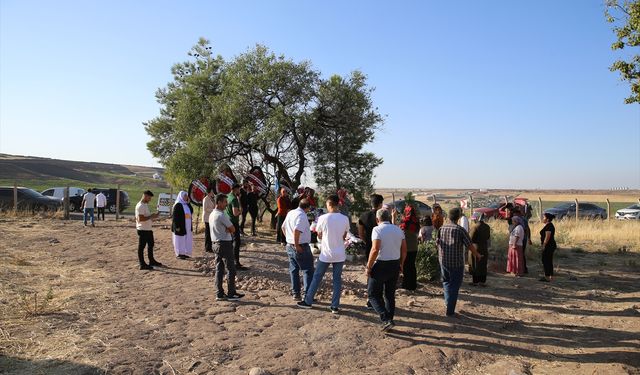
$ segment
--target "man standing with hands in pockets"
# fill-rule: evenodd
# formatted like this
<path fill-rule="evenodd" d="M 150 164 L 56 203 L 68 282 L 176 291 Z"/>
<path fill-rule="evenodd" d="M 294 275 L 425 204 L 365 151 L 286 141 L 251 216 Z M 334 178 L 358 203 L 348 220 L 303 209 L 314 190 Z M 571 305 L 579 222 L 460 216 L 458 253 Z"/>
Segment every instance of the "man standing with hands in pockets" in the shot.
<path fill-rule="evenodd" d="M 307 214 L 310 208 L 309 202 L 306 198 L 299 201 L 299 208 L 289 211 L 282 226 L 286 241 L 286 249 L 289 259 L 289 269 L 291 280 L 293 298 L 298 301 L 302 300 L 300 281 L 300 271 L 303 271 L 303 282 L 305 295 L 310 286 L 314 272 L 313 257 L 310 247 L 311 236 L 310 227 Z"/>
<path fill-rule="evenodd" d="M 388 210 L 380 209 L 376 212 L 377 226 L 372 229 L 372 247 L 366 267 L 366 273 L 368 277 L 368 291 L 369 301 L 374 310 L 379 314 L 382 322 L 382 329 L 386 331 L 394 327 L 395 301 L 395 293 L 397 281 L 407 254 L 407 250 L 404 232 L 397 226 L 391 223 L 391 216 Z"/>

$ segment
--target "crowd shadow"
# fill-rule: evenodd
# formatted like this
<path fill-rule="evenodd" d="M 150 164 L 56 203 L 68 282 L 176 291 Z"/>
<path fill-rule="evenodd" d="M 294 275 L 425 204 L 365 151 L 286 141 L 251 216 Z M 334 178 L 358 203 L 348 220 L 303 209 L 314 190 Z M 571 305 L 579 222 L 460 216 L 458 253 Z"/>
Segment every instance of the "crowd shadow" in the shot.
<path fill-rule="evenodd" d="M 387 335 L 417 345 L 422 344 L 494 354 L 553 361 L 585 363 L 617 363 L 640 368 L 640 334 L 628 331 L 571 324 L 540 322 L 527 322 L 500 316 L 484 316 L 471 312 L 462 311 L 462 319 L 456 320 L 422 311 L 419 307 L 408 309 L 397 307 L 396 314 L 397 328 Z M 628 276 L 614 275 L 596 271 L 591 267 L 563 266 L 558 278 L 551 284 L 538 283 L 535 276 L 540 269 L 539 265 L 530 264 L 530 276 L 513 280 L 521 289 L 511 285 L 508 274 L 491 273 L 489 277 L 490 286 L 486 288 L 463 287 L 459 299 L 476 305 L 497 306 L 515 310 L 525 308 L 546 311 L 552 316 L 559 314 L 600 317 L 638 317 L 637 311 L 632 309 L 601 311 L 577 307 L 578 302 L 592 300 L 611 303 L 630 302 L 640 302 L 640 298 L 623 296 L 617 298 L 616 292 L 636 291 L 640 278 L 632 273 Z M 270 245 L 266 250 L 264 246 L 254 249 L 244 246 L 240 259 L 247 259 L 251 266 L 249 274 L 289 285 L 290 280 L 288 270 L 289 262 L 285 249 L 273 240 L 254 237 L 254 243 Z M 366 310 L 364 297 L 361 305 L 342 303 L 340 315 L 371 323 L 373 329 L 379 329 L 380 321 L 375 312 Z M 432 298 L 442 304 L 442 295 L 421 287 L 414 295 Z M 366 288 L 365 283 L 343 279 L 343 290 Z M 323 282 L 323 288 L 332 280 L 329 269 Z M 289 305 L 267 305 L 298 310 L 293 302 Z M 313 308 L 322 308 L 329 303 L 325 300 L 315 304 Z M 568 273 L 579 276 L 578 281 L 567 278 Z M 243 304 L 266 305 L 260 302 L 244 301 Z M 590 349 L 591 353 L 577 353 L 584 348 Z M 595 290 L 593 294 L 576 293 Z M 440 286 L 440 282 L 432 282 L 431 286 Z M 601 284 L 592 282 L 601 279 Z M 274 273 L 274 268 L 282 271 Z"/>
<path fill-rule="evenodd" d="M 106 374 L 106 370 L 89 365 L 81 364 L 73 362 L 54 359 L 38 360 L 31 360 L 8 356 L 0 354 L 0 373 L 7 375 L 38 374 L 63 375 L 102 375 Z"/>

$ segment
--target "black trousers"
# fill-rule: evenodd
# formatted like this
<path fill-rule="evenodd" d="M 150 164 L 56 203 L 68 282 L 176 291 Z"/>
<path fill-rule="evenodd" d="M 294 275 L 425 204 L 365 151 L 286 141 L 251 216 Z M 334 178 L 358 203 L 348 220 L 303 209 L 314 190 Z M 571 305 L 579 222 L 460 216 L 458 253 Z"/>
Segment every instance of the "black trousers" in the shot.
<path fill-rule="evenodd" d="M 392 260 L 390 261 L 376 261 L 372 267 L 368 281 L 368 291 L 369 301 L 374 309 L 380 316 L 381 320 L 384 322 L 394 319 L 395 311 L 395 293 L 397 281 L 399 276 L 400 260 Z"/>
<path fill-rule="evenodd" d="M 106 220 L 105 219 L 105 207 L 97 207 L 97 220 L 100 220 L 100 216 L 102 215 L 102 221 Z"/>
<path fill-rule="evenodd" d="M 284 234 L 282 230 L 282 226 L 285 219 L 285 217 L 277 216 L 276 232 L 277 232 L 276 240 L 280 243 L 282 244 L 286 243 L 285 235 Z"/>
<path fill-rule="evenodd" d="M 234 239 L 234 250 L 235 262 L 236 266 L 240 266 L 240 245 L 241 241 L 240 230 L 240 226 L 238 222 L 234 223 L 233 224 L 235 228 Z"/>
<path fill-rule="evenodd" d="M 258 212 L 257 208 L 256 210 L 247 210 L 243 211 L 242 216 L 242 220 L 240 226 L 241 229 L 244 234 L 244 230 L 246 221 L 246 219 L 248 213 L 251 217 L 252 222 L 251 227 L 251 234 L 254 235 L 256 234 L 256 221 L 258 213 Z"/>
<path fill-rule="evenodd" d="M 144 250 L 145 246 L 147 247 L 149 262 L 151 264 L 156 262 L 153 255 L 154 241 L 153 231 L 141 230 L 137 230 L 139 238 L 138 247 L 138 256 L 140 265 L 146 265 L 144 258 Z"/>
<path fill-rule="evenodd" d="M 555 250 L 556 249 L 545 248 L 542 253 L 542 260 L 544 271 L 545 276 L 549 277 L 554 275 L 553 274 L 553 254 Z"/>
<path fill-rule="evenodd" d="M 205 252 L 212 252 L 212 243 L 210 230 L 210 226 L 208 222 L 205 222 Z"/>
<path fill-rule="evenodd" d="M 409 290 L 415 290 L 417 287 L 417 278 L 416 263 L 417 252 L 408 252 L 403 266 L 403 270 L 402 289 Z"/>

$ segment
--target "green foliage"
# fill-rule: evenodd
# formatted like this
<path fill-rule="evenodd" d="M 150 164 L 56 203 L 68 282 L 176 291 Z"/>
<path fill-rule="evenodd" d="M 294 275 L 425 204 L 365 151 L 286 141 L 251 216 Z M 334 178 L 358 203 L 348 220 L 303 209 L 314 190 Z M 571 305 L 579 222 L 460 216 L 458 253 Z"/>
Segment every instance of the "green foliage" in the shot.
<path fill-rule="evenodd" d="M 362 150 L 364 145 L 374 140 L 375 132 L 382 121 L 382 117 L 373 106 L 371 95 L 372 89 L 366 86 L 366 76 L 359 71 L 355 71 L 346 79 L 335 75 L 320 84 L 318 92 L 318 106 L 315 112 L 315 121 L 318 126 L 310 144 L 310 149 L 314 156 L 314 178 L 319 188 L 325 191 L 334 192 L 341 188 L 346 188 L 355 198 L 351 208 L 357 215 L 369 209 L 368 197 L 373 193 L 373 170 L 383 162 L 373 154 Z"/>
<path fill-rule="evenodd" d="M 201 39 L 189 54 L 191 61 L 177 64 L 172 68 L 173 80 L 156 94 L 161 107 L 160 115 L 145 124 L 145 128 L 152 139 L 147 146 L 166 168 L 166 178 L 176 186 L 182 186 L 198 175 L 215 176 L 218 169 L 224 164 L 228 165 L 238 174 L 243 174 L 253 165 L 260 165 L 267 176 L 276 176 L 289 182 L 294 189 L 298 187 L 312 159 L 321 170 L 319 186 L 323 186 L 322 175 L 338 170 L 342 180 L 336 183 L 356 193 L 356 187 L 366 192 L 372 190 L 373 169 L 382 162 L 372 154 L 360 152 L 363 144 L 371 141 L 375 125 L 382 120 L 376 110 L 371 109 L 370 90 L 366 86 L 364 75 L 356 72 L 347 80 L 335 76 L 324 82 L 309 61 L 297 62 L 276 55 L 260 44 L 226 63 L 220 56 L 214 58 L 207 40 Z M 342 140 L 327 154 L 324 142 L 341 133 L 337 127 L 348 128 L 347 137 Z"/>
<path fill-rule="evenodd" d="M 416 265 L 418 280 L 423 281 L 432 281 L 437 280 L 440 276 L 440 267 L 438 255 L 438 250 L 434 239 L 420 244 L 419 243 L 416 261 Z"/>
<path fill-rule="evenodd" d="M 607 22 L 612 23 L 617 39 L 612 45 L 612 50 L 622 50 L 640 46 L 640 0 L 607 0 L 605 13 Z M 625 99 L 626 104 L 636 103 L 640 103 L 640 55 L 630 55 L 628 61 L 620 59 L 614 62 L 610 69 L 612 71 L 618 71 L 623 81 L 628 81 L 631 87 L 631 96 Z"/>

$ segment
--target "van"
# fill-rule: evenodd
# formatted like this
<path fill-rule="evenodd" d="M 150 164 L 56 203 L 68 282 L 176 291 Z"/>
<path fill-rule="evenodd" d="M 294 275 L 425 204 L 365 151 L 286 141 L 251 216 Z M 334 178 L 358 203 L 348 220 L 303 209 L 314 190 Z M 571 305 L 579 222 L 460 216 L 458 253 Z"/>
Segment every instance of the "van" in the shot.
<path fill-rule="evenodd" d="M 84 189 L 76 187 L 69 187 L 69 209 L 71 212 L 75 211 L 79 211 L 82 203 L 82 197 L 86 192 Z M 41 192 L 42 195 L 63 200 L 65 187 L 56 187 L 48 189 Z"/>

